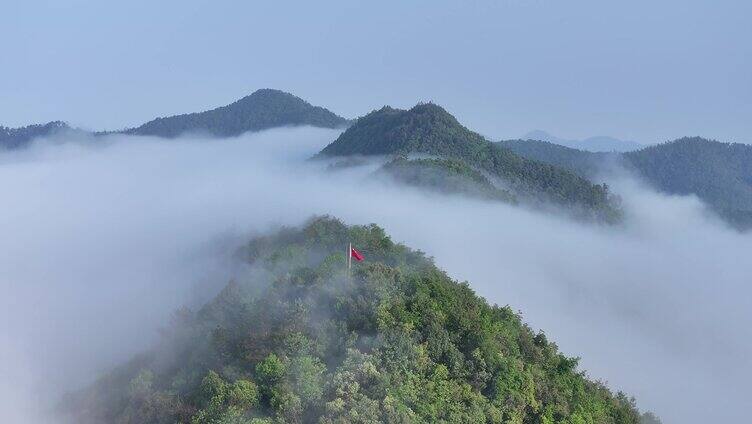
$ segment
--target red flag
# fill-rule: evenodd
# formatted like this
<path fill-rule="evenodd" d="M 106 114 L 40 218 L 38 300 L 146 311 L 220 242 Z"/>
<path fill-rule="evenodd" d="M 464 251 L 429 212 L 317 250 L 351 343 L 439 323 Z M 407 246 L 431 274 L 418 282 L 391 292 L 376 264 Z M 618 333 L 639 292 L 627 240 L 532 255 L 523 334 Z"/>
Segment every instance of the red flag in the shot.
<path fill-rule="evenodd" d="M 362 261 L 364 260 L 364 256 L 358 251 L 354 248 L 351 247 L 350 250 L 350 256 L 356 260 L 358 261 Z"/>

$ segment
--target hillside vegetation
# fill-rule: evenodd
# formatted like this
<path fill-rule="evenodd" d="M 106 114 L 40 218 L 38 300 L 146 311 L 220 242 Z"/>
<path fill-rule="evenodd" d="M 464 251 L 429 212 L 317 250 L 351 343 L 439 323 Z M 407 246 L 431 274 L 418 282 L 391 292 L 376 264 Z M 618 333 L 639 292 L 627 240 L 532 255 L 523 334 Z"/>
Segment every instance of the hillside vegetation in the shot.
<path fill-rule="evenodd" d="M 619 161 L 621 156 L 617 153 L 598 153 L 580 150 L 544 141 L 527 139 L 529 140 L 504 140 L 496 143 L 498 146 L 506 148 L 523 157 L 545 163 L 561 167 L 589 179 L 596 177 L 603 168 L 608 160 Z"/>
<path fill-rule="evenodd" d="M 249 131 L 258 131 L 276 127 L 308 125 L 325 128 L 337 128 L 346 126 L 349 121 L 321 107 L 312 105 L 298 97 L 282 91 L 270 89 L 261 89 L 231 104 L 207 111 L 154 119 L 138 127 L 122 131 L 127 134 L 146 135 L 173 138 L 188 132 L 206 133 L 220 137 L 236 136 Z"/>
<path fill-rule="evenodd" d="M 752 229 L 752 146 L 738 143 L 724 143 L 697 137 L 687 137 L 626 153 L 592 153 L 560 146 L 543 141 L 529 140 L 504 141 L 499 144 L 524 157 L 566 168 L 583 176 L 595 179 L 599 172 L 615 165 L 626 168 L 661 192 L 674 195 L 696 195 L 731 224 L 741 229 Z"/>
<path fill-rule="evenodd" d="M 688 137 L 666 143 L 648 147 L 638 151 L 624 154 L 625 161 L 647 180 L 660 189 L 670 194 L 694 194 L 709 203 L 723 209 L 752 210 L 752 146 L 738 143 L 723 143 L 698 137 Z"/>
<path fill-rule="evenodd" d="M 431 190 L 447 194 L 460 194 L 481 199 L 501 201 L 511 203 L 517 203 L 515 196 L 511 193 L 494 185 L 486 176 L 461 161 L 450 159 L 409 159 L 405 157 L 398 157 L 387 163 L 379 169 L 378 174 L 388 176 L 399 183 Z"/>
<path fill-rule="evenodd" d="M 394 242 L 376 225 L 347 227 L 336 219 L 321 217 L 298 229 L 285 229 L 276 234 L 251 240 L 239 253 L 252 269 L 247 279 L 231 282 L 210 302 L 197 311 L 181 310 L 163 334 L 162 345 L 101 378 L 90 388 L 69 396 L 62 405 L 76 423 L 350 423 L 621 423 L 628 424 L 641 422 L 633 400 L 620 393 L 614 394 L 602 384 L 588 379 L 577 367 L 578 359 L 562 355 L 544 334 L 530 329 L 510 307 L 491 306 L 466 284 L 453 281 L 420 252 Z M 353 266 L 351 278 L 347 276 L 345 248 L 350 241 L 364 253 L 366 260 Z"/>
<path fill-rule="evenodd" d="M 33 140 L 40 137 L 45 137 L 53 135 L 61 131 L 70 130 L 70 128 L 66 123 L 59 121 L 53 121 L 45 124 L 39 124 L 16 128 L 12 128 L 0 126 L 0 149 L 15 149 L 25 147 Z"/>
<path fill-rule="evenodd" d="M 533 199 L 570 207 L 607 221 L 617 221 L 620 217 L 620 211 L 610 195 L 607 186 L 595 184 L 572 172 L 553 165 L 523 158 L 510 150 L 496 145 L 461 125 L 454 117 L 439 106 L 432 104 L 420 104 L 409 110 L 403 110 L 385 107 L 360 118 L 332 143 L 324 148 L 319 156 L 323 157 L 357 155 L 398 155 L 421 154 L 462 161 L 467 165 L 500 179 L 521 199 Z"/>

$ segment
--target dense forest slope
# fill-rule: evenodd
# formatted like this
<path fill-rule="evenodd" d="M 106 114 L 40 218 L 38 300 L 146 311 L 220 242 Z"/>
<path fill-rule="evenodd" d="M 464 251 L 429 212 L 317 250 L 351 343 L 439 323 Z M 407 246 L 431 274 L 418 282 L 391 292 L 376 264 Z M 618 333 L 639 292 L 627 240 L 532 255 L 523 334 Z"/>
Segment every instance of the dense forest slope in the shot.
<path fill-rule="evenodd" d="M 376 225 L 348 227 L 333 218 L 321 217 L 298 229 L 285 229 L 275 235 L 253 239 L 242 249 L 241 256 L 252 268 L 249 279 L 231 282 L 210 302 L 197 311 L 181 310 L 163 334 L 163 345 L 104 376 L 91 387 L 68 397 L 62 405 L 76 423 L 380 423 L 637 423 L 641 420 L 633 400 L 622 394 L 613 394 L 602 384 L 589 380 L 577 367 L 577 359 L 563 356 L 544 334 L 532 331 L 510 307 L 491 306 L 465 284 L 453 281 L 420 252 L 395 243 Z M 367 258 L 356 264 L 348 278 L 345 249 L 351 241 Z"/>
<path fill-rule="evenodd" d="M 0 149 L 14 149 L 24 147 L 30 143 L 35 138 L 50 136 L 62 131 L 70 130 L 71 129 L 66 123 L 59 121 L 53 121 L 45 124 L 30 125 L 25 127 L 15 128 L 11 128 L 0 126 Z"/>
<path fill-rule="evenodd" d="M 592 178 L 598 175 L 609 158 L 615 160 L 620 160 L 620 155 L 616 153 L 598 153 L 580 150 L 545 141 L 526 139 L 528 140 L 506 140 L 495 143 L 500 146 L 508 149 L 523 157 L 561 167 L 569 170 L 587 178 Z"/>
<path fill-rule="evenodd" d="M 462 161 L 467 165 L 500 179 L 520 198 L 530 197 L 582 210 L 590 214 L 609 221 L 618 220 L 620 212 L 612 200 L 606 186 L 593 184 L 586 179 L 562 168 L 523 158 L 510 150 L 500 147 L 462 126 L 454 117 L 439 106 L 432 104 L 420 104 L 409 110 L 403 110 L 385 107 L 360 118 L 335 141 L 323 149 L 319 156 L 378 155 L 398 155 L 421 154 Z"/>
<path fill-rule="evenodd" d="M 201 132 L 221 137 L 236 136 L 249 131 L 258 131 L 276 127 L 308 125 L 325 128 L 336 128 L 345 126 L 350 122 L 322 107 L 314 106 L 291 94 L 282 91 L 270 89 L 261 89 L 229 105 L 206 111 L 154 119 L 138 127 L 122 131 L 127 134 L 149 135 L 172 138 L 187 132 Z"/>
<path fill-rule="evenodd" d="M 669 194 L 696 195 L 730 223 L 742 229 L 752 228 L 752 146 L 738 143 L 724 143 L 697 137 L 687 137 L 626 153 L 592 153 L 560 146 L 542 141 L 528 140 L 503 141 L 499 144 L 524 157 L 566 168 L 581 175 L 592 178 L 600 171 L 616 165 L 629 169 L 659 191 Z"/>
<path fill-rule="evenodd" d="M 674 194 L 694 194 L 709 203 L 723 209 L 752 210 L 752 146 L 738 143 L 723 143 L 696 137 L 679 139 L 674 141 L 649 147 L 638 151 L 623 154 L 627 164 L 637 170 L 641 176 L 663 191 Z"/>
<path fill-rule="evenodd" d="M 516 203 L 516 197 L 508 191 L 495 186 L 486 176 L 461 161 L 450 159 L 409 159 L 405 157 L 397 157 L 380 168 L 376 175 L 385 175 L 402 184 L 423 188 L 447 194 L 460 194 L 482 199 Z"/>

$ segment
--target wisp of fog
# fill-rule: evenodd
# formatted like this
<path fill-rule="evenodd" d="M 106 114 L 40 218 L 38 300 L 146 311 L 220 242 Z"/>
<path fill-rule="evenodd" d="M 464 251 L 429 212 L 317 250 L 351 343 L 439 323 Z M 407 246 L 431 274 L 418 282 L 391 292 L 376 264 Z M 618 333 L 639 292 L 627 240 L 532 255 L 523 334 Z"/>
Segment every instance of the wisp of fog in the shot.
<path fill-rule="evenodd" d="M 150 347 L 176 307 L 201 304 L 234 275 L 233 250 L 248 238 L 281 225 L 297 225 L 313 215 L 332 214 L 350 224 L 378 223 L 396 240 L 426 252 L 453 277 L 465 281 L 491 302 L 514 307 L 534 329 L 542 329 L 568 355 L 581 356 L 581 366 L 590 376 L 635 396 L 641 408 L 655 411 L 666 422 L 739 422 L 746 415 L 747 383 L 752 377 L 752 292 L 750 288 L 752 237 L 730 230 L 706 211 L 697 198 L 661 196 L 629 176 L 608 181 L 622 197 L 628 218 L 622 226 L 588 224 L 508 205 L 401 188 L 372 177 L 374 163 L 332 172 L 322 162 L 306 160 L 338 135 L 337 131 L 307 128 L 273 130 L 229 139 L 213 139 L 197 136 L 171 140 L 116 135 L 92 139 L 79 135 L 39 141 L 28 150 L 0 153 L 0 290 L 0 419 L 4 422 L 27 423 L 50 422 L 46 413 L 63 392 L 82 387 L 109 368 Z"/>

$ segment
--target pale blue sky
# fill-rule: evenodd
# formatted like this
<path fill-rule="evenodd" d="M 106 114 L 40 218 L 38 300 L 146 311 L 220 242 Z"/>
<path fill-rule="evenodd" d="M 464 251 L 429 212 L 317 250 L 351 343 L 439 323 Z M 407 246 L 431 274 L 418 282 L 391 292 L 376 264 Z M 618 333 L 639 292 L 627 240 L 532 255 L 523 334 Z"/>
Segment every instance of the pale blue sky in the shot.
<path fill-rule="evenodd" d="M 124 1 L 117 4 L 91 0 L 45 1 L 0 1 L 0 125 L 15 126 L 58 119 L 91 129 L 113 129 L 137 124 L 157 116 L 203 110 L 230 102 L 261 87 L 284 89 L 350 118 L 387 104 L 404 108 L 428 99 L 441 104 L 471 128 L 493 138 L 515 137 L 537 127 L 568 138 L 605 134 L 648 143 L 686 135 L 702 135 L 726 141 L 752 141 L 752 1 L 587 1 L 535 0 L 494 1 L 262 2 L 236 1 Z"/>

